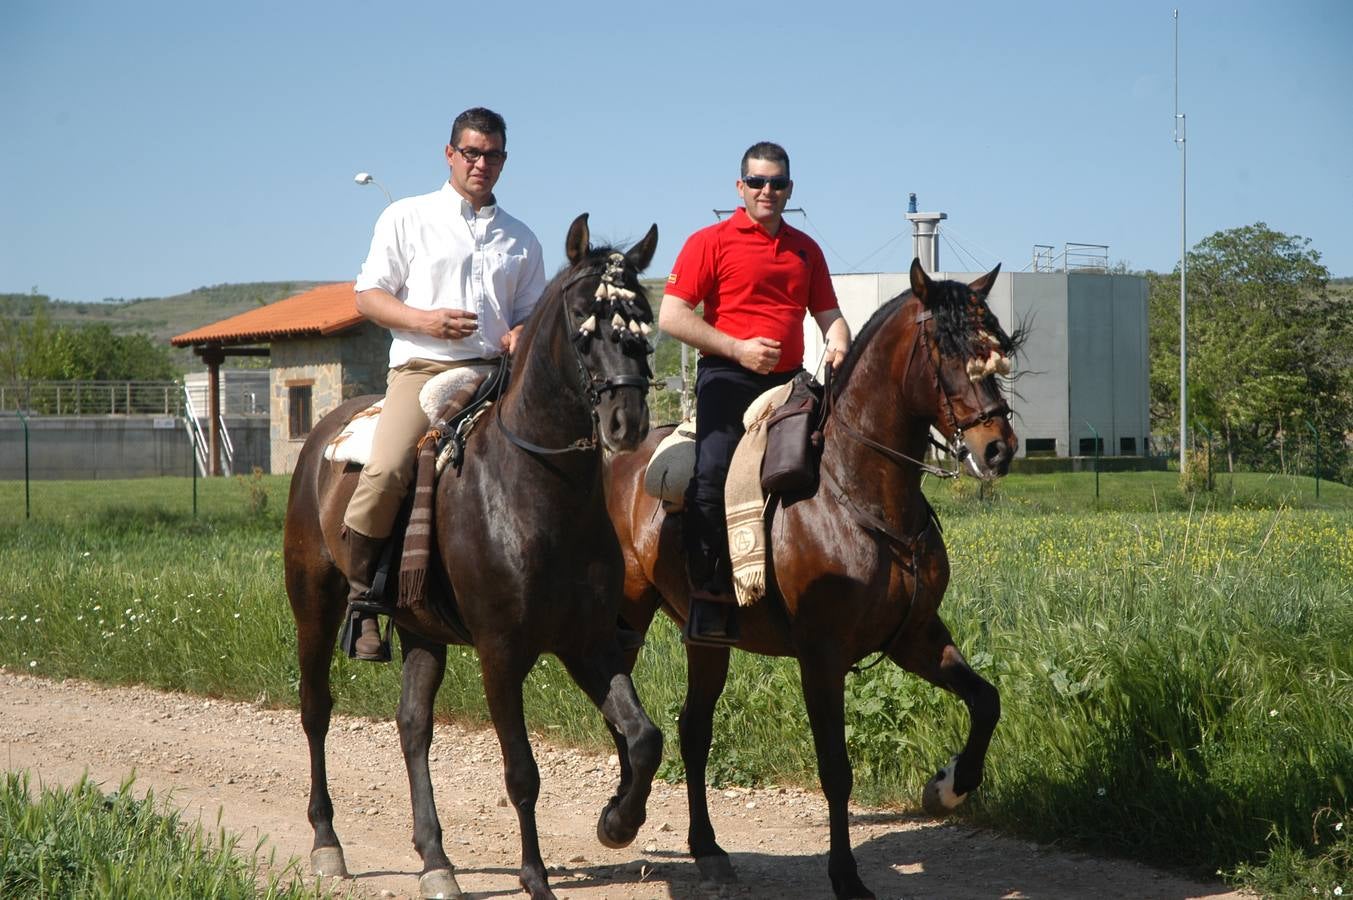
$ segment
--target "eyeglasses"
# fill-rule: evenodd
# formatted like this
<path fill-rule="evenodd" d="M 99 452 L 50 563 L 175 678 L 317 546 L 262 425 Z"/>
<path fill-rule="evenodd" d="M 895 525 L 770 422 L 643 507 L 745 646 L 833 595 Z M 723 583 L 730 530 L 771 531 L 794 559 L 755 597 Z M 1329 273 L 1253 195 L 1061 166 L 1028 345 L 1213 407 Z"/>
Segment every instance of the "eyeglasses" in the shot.
<path fill-rule="evenodd" d="M 741 180 L 746 187 L 754 191 L 759 191 L 768 184 L 774 192 L 782 192 L 789 188 L 791 181 L 788 176 L 776 176 L 772 177 L 753 175 L 744 175 Z"/>
<path fill-rule="evenodd" d="M 497 150 L 482 151 L 472 147 L 456 147 L 452 145 L 453 149 L 460 154 L 469 165 L 473 166 L 483 159 L 490 166 L 502 165 L 505 161 L 507 155 L 505 151 Z"/>

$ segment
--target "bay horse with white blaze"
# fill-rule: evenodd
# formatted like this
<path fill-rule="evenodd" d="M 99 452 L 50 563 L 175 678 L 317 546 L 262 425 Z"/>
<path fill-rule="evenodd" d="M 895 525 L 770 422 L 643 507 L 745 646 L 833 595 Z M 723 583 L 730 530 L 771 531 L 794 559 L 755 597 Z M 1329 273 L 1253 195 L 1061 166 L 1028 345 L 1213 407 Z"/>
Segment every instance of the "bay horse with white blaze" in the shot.
<path fill-rule="evenodd" d="M 647 434 L 648 341 L 652 312 L 637 276 L 654 256 L 657 226 L 627 252 L 591 248 L 586 213 L 574 221 L 566 238 L 567 265 L 547 286 L 518 343 L 509 380 L 492 410 L 469 435 L 461 472 L 448 472 L 435 485 L 435 555 L 425 605 L 401 605 L 394 617 L 403 663 L 397 726 L 409 776 L 414 822 L 414 843 L 423 861 L 420 897 L 462 896 L 442 844 L 428 767 L 434 696 L 444 676 L 447 644 L 462 643 L 467 630 L 478 655 L 487 704 L 502 748 L 507 794 L 518 816 L 522 849 L 521 885 L 536 900 L 554 897 L 540 853 L 535 816 L 540 780 L 524 719 L 521 685 L 541 653 L 553 653 L 603 714 L 615 738 L 626 746 L 619 787 L 601 812 L 596 834 L 606 846 L 625 846 L 637 835 L 661 752 L 662 736 L 639 704 L 616 633 L 622 570 L 621 552 L 603 502 L 602 450 L 631 451 Z M 350 400 L 322 419 L 306 441 L 293 476 L 285 527 L 285 578 L 297 629 L 302 723 L 310 749 L 311 785 L 308 814 L 315 833 L 311 864 L 317 874 L 347 875 L 327 784 L 324 742 L 331 714 L 330 666 L 346 606 L 348 583 L 334 561 L 343 557 L 338 528 L 360 469 L 323 459 L 324 447 L 353 415 L 376 398 Z"/>
<path fill-rule="evenodd" d="M 828 388 L 830 413 L 825 422 L 819 486 L 809 495 L 780 497 L 767 533 L 767 597 L 740 611 L 742 651 L 797 658 L 830 822 L 829 876 L 836 897 L 874 897 L 859 876 L 848 833 L 847 806 L 853 779 L 844 732 L 844 678 L 859 661 L 875 652 L 960 697 L 970 710 L 970 730 L 965 747 L 925 786 L 924 805 L 933 812 L 952 808 L 981 782 L 985 755 L 999 715 L 998 691 L 968 667 L 937 612 L 948 581 L 949 565 L 937 520 L 921 491 L 922 471 L 946 473 L 922 462 L 933 425 L 977 477 L 988 480 L 1006 473 L 1018 445 L 997 375 L 1006 375 L 1022 335 L 1007 336 L 985 302 L 1000 267 L 970 284 L 933 280 L 914 261 L 910 290 L 888 302 L 867 323 Z M 663 433 L 654 431 L 637 453 L 614 457 L 608 464 L 608 505 L 625 553 L 625 617 L 636 630 L 646 630 L 660 607 L 680 624 L 690 610 L 679 519 L 642 491 L 644 469 Z M 706 776 L 714 709 L 728 675 L 729 649 L 688 644 L 688 690 L 678 723 L 690 814 L 688 845 L 705 881 L 735 881 L 728 855 L 717 843 L 706 802 Z"/>

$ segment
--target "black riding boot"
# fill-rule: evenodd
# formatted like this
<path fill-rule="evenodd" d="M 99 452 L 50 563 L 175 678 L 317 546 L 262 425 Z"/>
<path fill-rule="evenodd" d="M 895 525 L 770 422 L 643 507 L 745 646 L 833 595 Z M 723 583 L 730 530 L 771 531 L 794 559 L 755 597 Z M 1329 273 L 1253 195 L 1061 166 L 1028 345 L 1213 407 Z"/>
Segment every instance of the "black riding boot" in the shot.
<path fill-rule="evenodd" d="M 373 596 L 372 586 L 387 539 L 374 539 L 349 528 L 345 528 L 344 542 L 347 550 L 346 574 L 349 582 L 349 604 L 358 604 L 354 620 L 349 624 L 356 634 L 350 653 L 353 658 L 366 661 L 383 662 L 391 661 L 390 643 L 380 634 L 378 614 L 369 607 L 384 605 L 384 598 Z"/>
<path fill-rule="evenodd" d="M 691 585 L 689 614 L 682 630 L 683 641 L 690 644 L 721 647 L 735 645 L 741 636 L 738 628 L 736 599 L 730 582 L 717 563 L 711 563 L 701 552 L 688 554 L 688 575 Z"/>

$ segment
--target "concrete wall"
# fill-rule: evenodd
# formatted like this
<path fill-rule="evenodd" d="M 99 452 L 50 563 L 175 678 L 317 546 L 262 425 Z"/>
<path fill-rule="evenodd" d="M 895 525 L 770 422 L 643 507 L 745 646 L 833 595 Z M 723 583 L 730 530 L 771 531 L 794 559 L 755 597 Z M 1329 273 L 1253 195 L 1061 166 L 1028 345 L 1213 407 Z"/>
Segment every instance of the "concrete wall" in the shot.
<path fill-rule="evenodd" d="M 1022 274 L 999 277 L 989 305 L 1008 332 L 1023 325 L 1028 328 L 1028 336 L 1017 362 L 1016 396 L 1007 398 L 1015 414 L 1012 423 L 1021 441 L 1019 456 L 1027 455 L 1029 439 L 1053 441 L 1056 456 L 1074 455 L 1075 447 L 1069 445 L 1068 369 L 1071 352 L 1066 317 L 1067 282 L 1064 274 Z"/>
<path fill-rule="evenodd" d="M 28 419 L 28 457 L 29 477 L 35 480 L 64 479 L 103 479 L 160 476 L 190 476 L 193 463 L 191 444 L 181 417 L 141 416 L 73 417 L 39 416 Z M 267 429 L 264 420 L 227 417 L 226 422 L 236 449 L 236 473 L 247 473 L 256 465 L 267 470 Z M 16 417 L 0 417 L 0 480 L 21 480 L 25 474 L 25 439 L 23 422 Z"/>

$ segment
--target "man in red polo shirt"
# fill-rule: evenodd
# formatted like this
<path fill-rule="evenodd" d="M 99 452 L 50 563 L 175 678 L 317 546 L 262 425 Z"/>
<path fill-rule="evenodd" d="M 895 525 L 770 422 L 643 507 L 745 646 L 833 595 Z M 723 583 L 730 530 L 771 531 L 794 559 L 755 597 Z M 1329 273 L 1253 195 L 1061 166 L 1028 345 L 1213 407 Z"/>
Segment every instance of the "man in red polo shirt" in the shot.
<path fill-rule="evenodd" d="M 783 221 L 783 212 L 792 192 L 788 154 L 777 143 L 759 142 L 744 152 L 736 188 L 744 205 L 728 219 L 692 234 L 681 251 L 669 277 L 658 320 L 662 331 L 701 351 L 696 383 L 696 472 L 686 495 L 684 533 L 692 606 L 683 636 L 690 643 L 726 646 L 738 640 L 724 514 L 724 485 L 734 449 L 743 432 L 742 415 L 762 392 L 787 382 L 802 368 L 804 312 L 811 312 L 826 341 L 827 363 L 834 366 L 842 362 L 850 344 L 850 330 L 840 312 L 823 254 L 815 241 Z M 703 318 L 694 311 L 703 302 Z"/>

